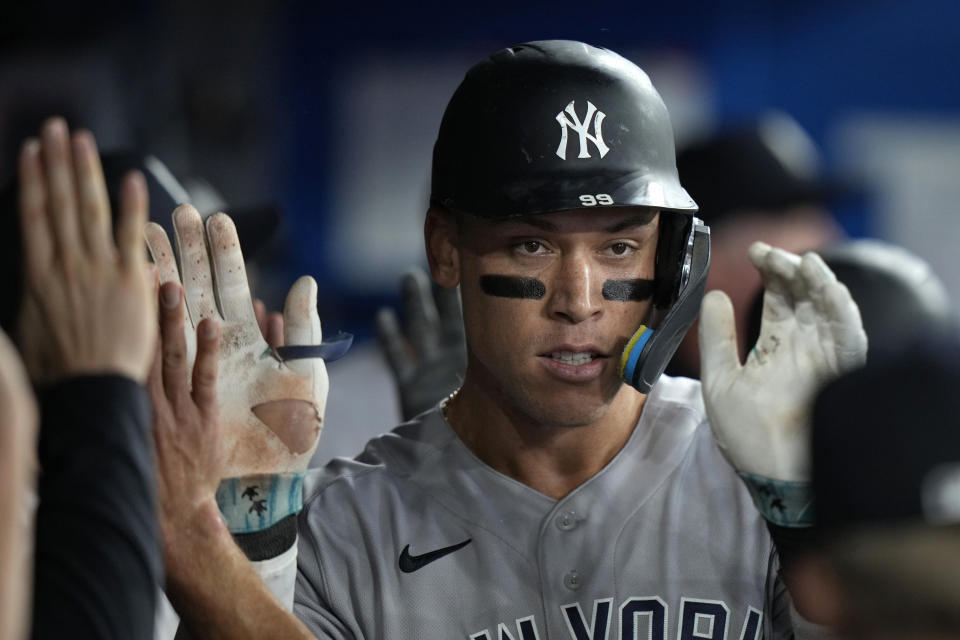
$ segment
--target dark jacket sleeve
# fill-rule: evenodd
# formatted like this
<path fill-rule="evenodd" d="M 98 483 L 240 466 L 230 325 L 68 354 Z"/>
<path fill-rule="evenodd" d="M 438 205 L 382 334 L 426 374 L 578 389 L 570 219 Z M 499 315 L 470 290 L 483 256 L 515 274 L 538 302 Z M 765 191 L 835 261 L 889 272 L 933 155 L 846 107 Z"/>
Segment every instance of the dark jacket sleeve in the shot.
<path fill-rule="evenodd" d="M 150 430 L 151 410 L 145 389 L 126 377 L 107 375 L 71 378 L 48 388 L 40 394 L 41 426 L 39 449 L 40 475 L 38 485 L 39 502 L 36 526 L 33 638 L 139 639 L 152 637 L 157 588 L 162 576 L 162 559 L 156 512 L 156 486 Z"/>

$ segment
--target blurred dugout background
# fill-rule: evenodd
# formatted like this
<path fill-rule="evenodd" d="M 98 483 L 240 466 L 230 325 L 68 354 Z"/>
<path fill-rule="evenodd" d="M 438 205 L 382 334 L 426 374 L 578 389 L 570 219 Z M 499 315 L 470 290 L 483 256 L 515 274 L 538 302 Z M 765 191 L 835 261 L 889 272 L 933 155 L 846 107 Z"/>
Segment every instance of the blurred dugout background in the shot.
<path fill-rule="evenodd" d="M 179 177 L 201 177 L 215 186 L 232 206 L 278 203 L 285 219 L 279 237 L 265 257 L 258 289 L 272 308 L 280 307 L 286 287 L 301 273 L 313 274 L 320 284 L 321 314 L 326 330 L 345 329 L 368 339 L 376 307 L 395 301 L 398 272 L 423 260 L 421 223 L 429 188 L 430 153 L 445 103 L 470 63 L 496 49 L 525 40 L 562 37 L 607 46 L 633 59 L 648 71 L 669 105 L 679 146 L 773 108 L 791 113 L 822 148 L 822 172 L 859 181 L 864 191 L 834 210 L 850 235 L 880 237 L 902 245 L 926 258 L 960 301 L 955 244 L 960 235 L 960 66 L 960 4 L 953 0 L 735 2 L 731 1 L 599 3 L 585 2 L 409 4 L 379 3 L 140 2 L 36 3 L 3 11 L 0 30 L 0 180 L 10 180 L 18 145 L 48 113 L 64 113 L 73 125 L 91 127 L 104 149 L 130 147 L 153 152 Z"/>

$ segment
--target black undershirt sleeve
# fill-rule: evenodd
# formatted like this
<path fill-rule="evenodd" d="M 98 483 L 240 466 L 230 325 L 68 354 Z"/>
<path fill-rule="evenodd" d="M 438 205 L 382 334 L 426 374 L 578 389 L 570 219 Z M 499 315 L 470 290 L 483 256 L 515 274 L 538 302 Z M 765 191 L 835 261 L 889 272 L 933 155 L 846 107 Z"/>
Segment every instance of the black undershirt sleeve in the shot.
<path fill-rule="evenodd" d="M 145 388 L 124 376 L 107 375 L 76 377 L 58 383 L 40 391 L 41 425 L 39 448 L 40 474 L 38 484 L 39 503 L 36 522 L 35 574 L 32 637 L 36 639 L 56 638 L 125 639 L 152 638 L 157 589 L 162 580 L 162 557 L 156 513 L 156 485 L 151 438 L 151 409 Z"/>

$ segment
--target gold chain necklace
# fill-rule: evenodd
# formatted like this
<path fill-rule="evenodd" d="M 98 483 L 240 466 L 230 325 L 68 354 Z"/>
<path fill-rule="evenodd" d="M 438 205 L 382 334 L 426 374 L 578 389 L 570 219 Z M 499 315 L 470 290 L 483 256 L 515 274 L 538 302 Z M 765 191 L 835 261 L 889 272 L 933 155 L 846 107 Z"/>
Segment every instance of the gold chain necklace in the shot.
<path fill-rule="evenodd" d="M 460 388 L 457 388 L 451 393 L 442 401 L 441 408 L 441 412 L 444 419 L 449 425 L 450 423 L 448 413 L 449 407 L 451 403 L 460 391 Z"/>

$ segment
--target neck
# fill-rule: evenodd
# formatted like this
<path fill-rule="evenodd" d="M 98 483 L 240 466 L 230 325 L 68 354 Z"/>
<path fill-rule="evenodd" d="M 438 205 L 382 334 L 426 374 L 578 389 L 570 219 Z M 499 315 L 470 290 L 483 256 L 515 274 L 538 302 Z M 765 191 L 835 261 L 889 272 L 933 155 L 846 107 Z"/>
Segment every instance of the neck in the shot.
<path fill-rule="evenodd" d="M 635 428 L 646 397 L 624 384 L 594 422 L 576 427 L 547 424 L 521 412 L 501 397 L 494 397 L 470 381 L 469 375 L 461 390 L 446 404 L 444 413 L 451 426 L 461 439 L 481 460 L 494 469 L 554 499 L 560 499 L 597 473 L 623 448 Z"/>

